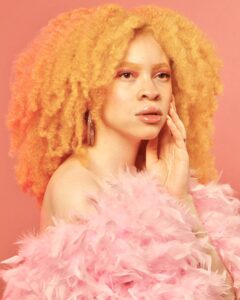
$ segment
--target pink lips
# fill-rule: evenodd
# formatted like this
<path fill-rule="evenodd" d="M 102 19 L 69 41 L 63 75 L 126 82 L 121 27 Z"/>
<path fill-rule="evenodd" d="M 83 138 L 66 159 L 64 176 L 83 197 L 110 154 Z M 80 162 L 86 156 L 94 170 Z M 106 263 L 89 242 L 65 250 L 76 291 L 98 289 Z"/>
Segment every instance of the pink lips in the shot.
<path fill-rule="evenodd" d="M 151 106 L 150 107 L 146 107 L 141 111 L 140 111 L 135 115 L 138 116 L 140 120 L 146 123 L 156 123 L 160 121 L 161 117 L 163 114 L 161 110 L 155 107 Z"/>

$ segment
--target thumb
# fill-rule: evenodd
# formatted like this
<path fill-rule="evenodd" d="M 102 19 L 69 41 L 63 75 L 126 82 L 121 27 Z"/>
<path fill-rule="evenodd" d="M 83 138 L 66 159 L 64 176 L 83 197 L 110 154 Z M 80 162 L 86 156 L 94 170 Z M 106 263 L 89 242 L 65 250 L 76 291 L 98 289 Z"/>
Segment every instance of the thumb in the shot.
<path fill-rule="evenodd" d="M 146 168 L 150 167 L 155 163 L 158 161 L 158 157 L 157 153 L 158 147 L 158 137 L 157 137 L 153 139 L 148 141 L 146 149 Z"/>

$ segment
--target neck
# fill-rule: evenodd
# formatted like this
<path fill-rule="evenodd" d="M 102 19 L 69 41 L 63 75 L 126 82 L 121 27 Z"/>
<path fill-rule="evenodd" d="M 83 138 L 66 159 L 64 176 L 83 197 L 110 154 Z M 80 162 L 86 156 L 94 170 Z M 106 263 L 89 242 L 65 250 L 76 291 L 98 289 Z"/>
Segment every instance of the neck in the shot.
<path fill-rule="evenodd" d="M 90 171 L 94 173 L 97 177 L 101 178 L 110 175 L 117 175 L 119 171 L 135 168 L 136 157 L 139 149 L 140 141 L 139 139 L 135 139 L 121 135 L 112 130 L 108 130 L 106 134 L 102 134 L 96 138 L 95 143 L 93 147 L 88 147 L 87 151 L 89 164 L 88 167 Z"/>

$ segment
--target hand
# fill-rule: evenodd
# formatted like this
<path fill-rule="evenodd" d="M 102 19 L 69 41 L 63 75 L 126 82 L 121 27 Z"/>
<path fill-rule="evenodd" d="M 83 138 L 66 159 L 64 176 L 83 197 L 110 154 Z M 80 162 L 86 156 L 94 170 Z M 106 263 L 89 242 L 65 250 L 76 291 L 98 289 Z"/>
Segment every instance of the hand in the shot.
<path fill-rule="evenodd" d="M 169 112 L 169 116 L 158 137 L 148 142 L 146 150 L 146 169 L 154 172 L 158 177 L 161 184 L 166 187 L 169 193 L 184 201 L 186 205 L 190 208 L 190 213 L 196 217 L 196 237 L 198 233 L 205 232 L 200 220 L 191 196 L 188 193 L 189 167 L 189 157 L 186 146 L 186 131 L 184 125 L 178 116 L 173 97 L 173 100 Z M 231 276 L 215 249 L 214 247 L 208 254 L 211 255 L 213 264 L 212 267 L 212 271 L 216 271 L 221 272 L 226 271 L 226 283 L 231 287 L 233 283 Z M 237 299 L 233 287 L 223 299 Z"/>
<path fill-rule="evenodd" d="M 166 187 L 169 193 L 179 198 L 185 198 L 188 193 L 189 167 L 189 157 L 186 146 L 186 131 L 184 126 L 177 114 L 173 96 L 166 122 L 163 127 L 158 137 L 148 142 L 146 150 L 146 169 L 155 172 L 159 178 L 161 184 Z"/>

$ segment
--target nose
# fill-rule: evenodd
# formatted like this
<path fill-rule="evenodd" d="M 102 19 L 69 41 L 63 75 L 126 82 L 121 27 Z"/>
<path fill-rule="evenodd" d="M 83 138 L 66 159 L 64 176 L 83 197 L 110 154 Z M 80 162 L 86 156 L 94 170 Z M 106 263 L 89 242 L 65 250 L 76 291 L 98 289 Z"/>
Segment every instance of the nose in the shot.
<path fill-rule="evenodd" d="M 140 88 L 138 92 L 138 99 L 141 100 L 147 99 L 150 100 L 155 100 L 155 101 L 160 99 L 160 93 L 158 89 L 156 87 L 152 81 L 150 83 L 149 80 L 147 84 L 146 82 L 145 85 Z"/>

